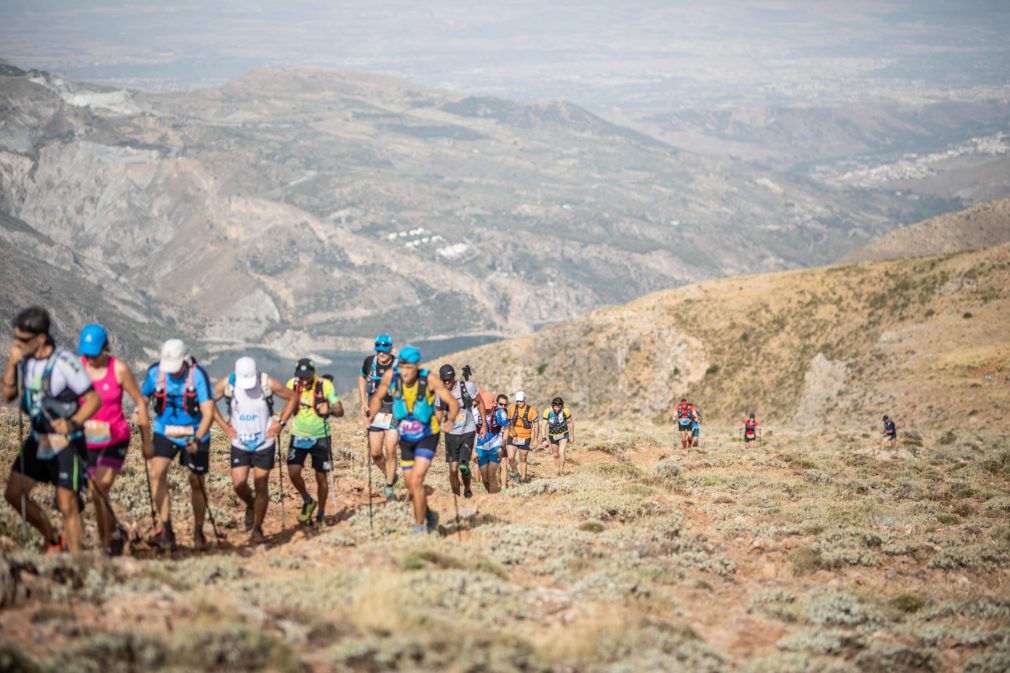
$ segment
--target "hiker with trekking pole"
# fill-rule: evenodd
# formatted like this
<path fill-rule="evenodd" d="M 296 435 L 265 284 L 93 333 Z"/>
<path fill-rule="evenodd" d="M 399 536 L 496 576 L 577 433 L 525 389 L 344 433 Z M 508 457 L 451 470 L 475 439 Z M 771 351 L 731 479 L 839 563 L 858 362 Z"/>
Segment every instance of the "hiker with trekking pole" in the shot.
<path fill-rule="evenodd" d="M 275 463 L 275 445 L 285 425 L 273 418 L 275 396 L 287 401 L 292 408 L 296 402 L 294 394 L 280 381 L 259 370 L 254 358 L 242 357 L 236 361 L 234 371 L 215 385 L 215 400 L 224 399 L 228 410 L 227 420 L 216 404 L 214 410 L 215 420 L 228 437 L 231 444 L 230 462 L 232 483 L 235 493 L 245 504 L 244 526 L 253 544 L 263 544 L 266 540 L 263 527 L 269 500 L 269 477 Z M 253 473 L 253 490 L 249 488 L 248 480 L 250 469 Z"/>
<path fill-rule="evenodd" d="M 74 553 L 82 551 L 83 527 L 78 494 L 85 484 L 86 445 L 83 431 L 84 425 L 101 407 L 102 402 L 80 360 L 68 350 L 58 347 L 50 334 L 51 320 L 47 311 L 40 307 L 31 307 L 18 313 L 13 322 L 13 339 L 0 390 L 0 395 L 5 403 L 18 399 L 20 451 L 13 463 L 5 492 L 6 501 L 22 514 L 23 545 L 28 543 L 28 523 L 42 534 L 46 554 L 67 550 Z M 45 512 L 29 495 L 38 483 L 55 484 L 58 506 L 63 518 L 63 535 L 59 534 L 51 524 Z M 28 437 L 24 436 L 24 415 L 30 422 Z"/>
<path fill-rule="evenodd" d="M 137 418 L 145 451 L 153 447 L 147 410 L 140 388 L 129 367 L 124 361 L 112 355 L 107 332 L 101 324 L 89 324 L 84 327 L 79 336 L 77 352 L 102 402 L 102 406 L 95 415 L 86 421 L 83 428 L 87 449 L 87 467 L 89 483 L 94 500 L 99 534 L 102 547 L 109 556 L 122 556 L 126 539 L 126 531 L 119 523 L 109 501 L 112 486 L 125 461 L 131 438 L 131 431 L 123 409 L 124 392 L 132 398 L 137 408 Z"/>
<path fill-rule="evenodd" d="M 168 484 L 168 471 L 174 459 L 187 469 L 191 492 L 191 500 L 194 518 L 193 543 L 196 550 L 207 550 L 210 545 L 203 531 L 205 517 L 209 515 L 216 539 L 221 540 L 206 493 L 204 477 L 209 472 L 210 456 L 210 431 L 214 416 L 214 398 L 209 376 L 189 353 L 183 341 L 169 338 L 161 347 L 159 360 L 150 366 L 141 389 L 145 404 L 153 404 L 153 455 L 148 461 L 160 526 L 147 542 L 170 550 L 177 544 L 171 517 L 171 501 Z"/>
<path fill-rule="evenodd" d="M 304 357 L 297 362 L 295 376 L 286 383 L 286 387 L 293 392 L 293 403 L 289 403 L 281 415 L 280 421 L 284 423 L 293 418 L 291 425 L 291 439 L 286 458 L 288 473 L 292 484 L 302 497 L 303 503 L 298 519 L 300 523 L 309 525 L 313 524 L 313 512 L 316 525 L 322 525 L 329 488 L 327 481 L 332 467 L 332 444 L 329 417 L 343 417 L 344 409 L 331 381 L 316 374 L 315 362 Z M 309 495 L 302 473 L 306 460 L 310 457 L 315 476 L 317 500 Z"/>

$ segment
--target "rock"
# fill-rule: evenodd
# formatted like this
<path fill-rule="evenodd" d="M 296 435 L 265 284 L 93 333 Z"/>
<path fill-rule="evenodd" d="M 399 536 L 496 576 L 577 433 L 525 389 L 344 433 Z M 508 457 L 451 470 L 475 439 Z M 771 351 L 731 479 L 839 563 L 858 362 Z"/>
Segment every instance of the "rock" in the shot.
<path fill-rule="evenodd" d="M 761 570 L 761 574 L 762 578 L 767 579 L 773 579 L 777 577 L 778 571 L 777 566 L 774 564 L 769 562 L 762 565 Z"/>

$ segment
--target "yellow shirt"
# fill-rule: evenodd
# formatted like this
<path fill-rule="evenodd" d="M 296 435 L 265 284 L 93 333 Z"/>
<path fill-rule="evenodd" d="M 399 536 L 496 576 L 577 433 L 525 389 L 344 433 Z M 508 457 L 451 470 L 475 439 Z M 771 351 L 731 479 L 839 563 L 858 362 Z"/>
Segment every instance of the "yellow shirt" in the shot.
<path fill-rule="evenodd" d="M 303 386 L 298 406 L 298 410 L 293 418 L 291 431 L 294 436 L 310 438 L 321 438 L 330 436 L 330 429 L 328 420 L 321 417 L 316 413 L 314 404 L 315 390 L 316 383 L 321 380 L 322 384 L 322 395 L 332 407 L 340 402 L 333 385 L 328 379 L 315 378 L 311 383 Z M 298 380 L 292 377 L 285 386 L 290 390 L 296 390 Z"/>

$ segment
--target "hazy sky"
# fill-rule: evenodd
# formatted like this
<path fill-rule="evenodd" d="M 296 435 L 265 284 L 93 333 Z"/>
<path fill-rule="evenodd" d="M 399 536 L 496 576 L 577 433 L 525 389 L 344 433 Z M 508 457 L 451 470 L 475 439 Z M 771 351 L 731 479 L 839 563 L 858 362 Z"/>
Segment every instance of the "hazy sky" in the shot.
<path fill-rule="evenodd" d="M 57 70 L 75 77 L 143 88 L 174 88 L 219 82 L 263 65 L 366 68 L 401 75 L 426 84 L 521 98 L 566 98 L 599 110 L 614 107 L 649 110 L 691 105 L 719 105 L 729 97 L 756 101 L 837 99 L 846 96 L 947 96 L 969 89 L 1006 87 L 1010 70 L 1010 1 L 978 2 L 855 0 L 757 0 L 689 2 L 510 2 L 321 0 L 184 2 L 137 0 L 4 0 L 0 6 L 0 56 L 21 65 Z"/>

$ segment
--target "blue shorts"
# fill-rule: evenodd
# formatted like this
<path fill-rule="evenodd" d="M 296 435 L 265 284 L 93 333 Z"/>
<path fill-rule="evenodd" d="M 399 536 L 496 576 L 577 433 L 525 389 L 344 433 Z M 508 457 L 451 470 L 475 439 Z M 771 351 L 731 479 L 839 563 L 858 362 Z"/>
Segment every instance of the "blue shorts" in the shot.
<path fill-rule="evenodd" d="M 551 436 L 549 438 L 549 442 L 552 444 L 560 444 L 561 440 L 569 440 L 569 435 L 567 432 L 562 435 L 557 437 Z"/>
<path fill-rule="evenodd" d="M 700 434 L 700 427 L 698 426 L 693 426 L 692 429 L 692 435 L 695 436 L 699 436 Z"/>
<path fill-rule="evenodd" d="M 488 450 L 477 448 L 478 467 L 482 467 L 490 463 L 500 464 L 501 460 L 498 446 Z"/>

